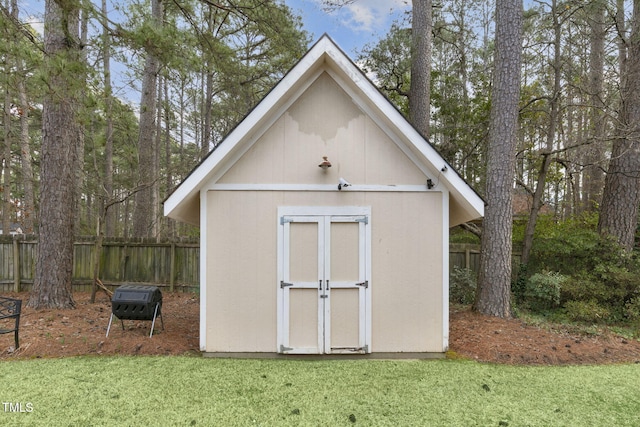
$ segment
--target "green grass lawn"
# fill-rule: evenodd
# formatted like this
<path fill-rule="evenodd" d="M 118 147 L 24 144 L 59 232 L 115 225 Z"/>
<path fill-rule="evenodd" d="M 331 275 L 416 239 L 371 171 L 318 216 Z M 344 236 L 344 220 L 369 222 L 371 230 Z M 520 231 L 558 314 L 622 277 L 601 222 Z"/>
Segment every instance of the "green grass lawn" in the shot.
<path fill-rule="evenodd" d="M 233 360 L 192 357 L 82 357 L 76 358 L 0 362 L 0 426 L 351 426 L 640 426 L 640 365 L 573 367 L 515 367 L 446 360 L 428 361 L 364 361 Z"/>

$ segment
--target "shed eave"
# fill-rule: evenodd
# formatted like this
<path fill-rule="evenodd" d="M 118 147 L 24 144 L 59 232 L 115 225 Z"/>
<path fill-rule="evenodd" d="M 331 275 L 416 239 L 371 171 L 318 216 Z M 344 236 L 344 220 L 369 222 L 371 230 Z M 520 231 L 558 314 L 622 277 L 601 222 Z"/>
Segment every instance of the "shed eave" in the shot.
<path fill-rule="evenodd" d="M 169 199 L 168 198 L 164 205 L 164 215 L 172 219 L 192 225 L 199 226 L 200 224 L 199 195 L 199 191 L 184 198 L 177 204 L 173 203 L 169 204 Z"/>

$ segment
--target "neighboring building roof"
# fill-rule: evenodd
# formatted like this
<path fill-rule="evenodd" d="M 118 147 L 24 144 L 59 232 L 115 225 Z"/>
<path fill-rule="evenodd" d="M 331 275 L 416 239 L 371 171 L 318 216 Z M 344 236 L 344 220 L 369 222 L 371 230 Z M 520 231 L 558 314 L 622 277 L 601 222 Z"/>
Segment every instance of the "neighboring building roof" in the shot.
<path fill-rule="evenodd" d="M 525 190 L 520 189 L 516 189 L 513 193 L 512 202 L 513 217 L 528 217 L 531 211 L 533 202 L 533 195 Z M 545 203 L 540 208 L 540 214 L 545 215 L 554 214 L 554 209 L 550 205 Z"/>
<path fill-rule="evenodd" d="M 484 201 L 440 155 L 435 149 L 407 120 L 335 43 L 326 33 L 265 97 L 183 181 L 164 202 L 164 215 L 196 226 L 200 224 L 200 190 L 237 160 L 312 83 L 325 70 L 335 79 L 340 81 L 342 87 L 352 98 L 396 143 L 406 149 L 425 166 L 450 193 L 450 212 L 449 225 L 452 226 L 479 218 L 484 215 Z"/>
<path fill-rule="evenodd" d="M 23 234 L 23 231 L 21 225 L 18 223 L 11 223 L 10 226 L 10 230 L 9 234 Z M 0 225 L 0 234 L 5 234 L 1 224 Z"/>

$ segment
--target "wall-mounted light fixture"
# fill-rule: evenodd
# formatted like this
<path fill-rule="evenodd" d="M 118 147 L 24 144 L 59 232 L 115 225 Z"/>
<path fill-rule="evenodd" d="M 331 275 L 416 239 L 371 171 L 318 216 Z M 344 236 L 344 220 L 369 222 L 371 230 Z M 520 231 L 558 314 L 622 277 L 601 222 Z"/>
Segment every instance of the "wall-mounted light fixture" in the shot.
<path fill-rule="evenodd" d="M 323 161 L 318 165 L 324 172 L 328 171 L 326 170 L 332 166 L 330 162 L 329 163 L 328 158 L 327 156 L 323 156 Z"/>
<path fill-rule="evenodd" d="M 427 187 L 428 189 L 432 189 L 434 187 L 434 183 L 433 183 L 432 179 L 428 178 L 430 179 L 427 179 Z"/>

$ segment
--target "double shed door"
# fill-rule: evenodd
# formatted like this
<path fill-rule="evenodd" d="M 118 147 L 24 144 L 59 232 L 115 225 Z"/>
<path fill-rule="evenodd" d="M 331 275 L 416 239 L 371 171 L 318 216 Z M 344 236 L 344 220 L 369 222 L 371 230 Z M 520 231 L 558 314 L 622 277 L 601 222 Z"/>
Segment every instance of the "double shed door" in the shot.
<path fill-rule="evenodd" d="M 280 353 L 305 354 L 370 353 L 370 308 L 368 268 L 369 251 L 368 244 L 369 214 L 352 215 L 343 214 L 307 215 L 282 215 L 280 220 L 282 248 L 281 252 L 282 272 L 278 291 L 280 300 L 279 347 Z"/>

